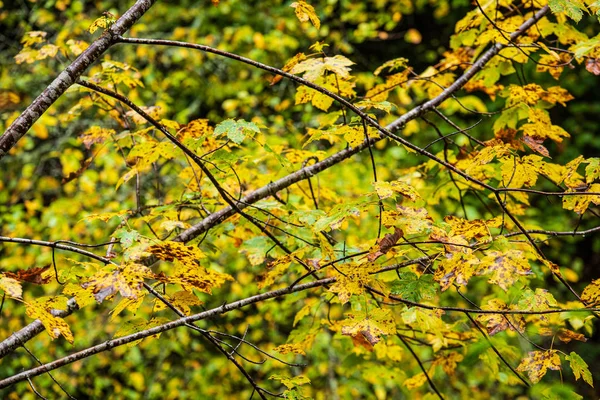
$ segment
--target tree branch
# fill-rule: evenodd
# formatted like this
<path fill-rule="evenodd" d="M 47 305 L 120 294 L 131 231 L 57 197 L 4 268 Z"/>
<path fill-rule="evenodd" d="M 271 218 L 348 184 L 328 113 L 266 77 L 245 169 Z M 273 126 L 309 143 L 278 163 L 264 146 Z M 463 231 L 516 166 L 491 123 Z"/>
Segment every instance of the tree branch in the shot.
<path fill-rule="evenodd" d="M 69 87 L 73 85 L 80 75 L 107 50 L 117 42 L 117 38 L 124 33 L 146 13 L 156 0 L 138 0 L 128 10 L 81 54 L 55 78 L 51 84 L 30 104 L 8 128 L 0 138 L 0 159 L 7 155 L 9 151 L 26 133 L 41 116 Z"/>

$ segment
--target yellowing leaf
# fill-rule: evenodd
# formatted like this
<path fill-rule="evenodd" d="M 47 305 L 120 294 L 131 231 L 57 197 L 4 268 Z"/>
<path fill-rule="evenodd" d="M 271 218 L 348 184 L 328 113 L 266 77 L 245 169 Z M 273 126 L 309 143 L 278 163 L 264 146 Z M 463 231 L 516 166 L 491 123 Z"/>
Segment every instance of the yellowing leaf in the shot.
<path fill-rule="evenodd" d="M 0 288 L 10 297 L 17 299 L 21 299 L 22 295 L 22 288 L 20 283 L 16 279 L 9 277 L 4 274 L 0 274 Z"/>
<path fill-rule="evenodd" d="M 372 346 L 380 341 L 382 336 L 396 333 L 396 326 L 390 309 L 376 308 L 367 313 L 362 312 L 350 313 L 344 323 L 342 329 L 342 334 L 355 338 L 359 338 L 365 340 Z"/>
<path fill-rule="evenodd" d="M 600 278 L 592 281 L 584 290 L 581 296 L 583 302 L 588 306 L 595 306 L 600 304 Z"/>
<path fill-rule="evenodd" d="M 480 314 L 476 319 L 485 326 L 489 335 L 494 335 L 507 329 L 523 333 L 525 329 L 525 321 L 522 315 L 483 314 Z M 485 310 L 509 310 L 505 303 L 499 299 L 493 299 L 488 301 L 486 305 L 481 308 Z"/>
<path fill-rule="evenodd" d="M 163 295 L 166 299 L 171 304 L 186 315 L 190 315 L 191 311 L 190 306 L 197 306 L 202 304 L 202 301 L 195 295 L 191 292 L 184 290 L 176 292 L 172 295 Z M 154 311 L 159 311 L 167 308 L 167 306 L 164 302 L 159 299 L 155 299 L 154 306 Z"/>
<path fill-rule="evenodd" d="M 550 139 L 556 142 L 562 142 L 562 137 L 570 137 L 570 135 L 562 128 L 551 123 L 548 112 L 545 110 L 535 108 L 531 108 L 529 111 L 528 123 L 523 125 L 521 128 L 525 135 L 533 137 L 537 139 Z"/>
<path fill-rule="evenodd" d="M 289 354 L 289 353 L 302 355 L 306 355 L 302 345 L 298 344 L 283 344 L 285 345 L 281 345 L 274 348 L 273 351 L 277 352 L 281 354 Z"/>
<path fill-rule="evenodd" d="M 425 374 L 422 372 L 412 377 L 405 380 L 404 380 L 403 384 L 407 389 L 412 390 L 422 386 L 427 382 L 427 378 Z"/>
<path fill-rule="evenodd" d="M 517 371 L 522 372 L 527 372 L 528 376 L 532 383 L 538 383 L 546 373 L 548 369 L 556 370 L 560 370 L 561 368 L 560 358 L 557 350 L 548 350 L 546 351 L 535 351 L 529 352 L 527 357 L 523 359 L 517 368 Z"/>
<path fill-rule="evenodd" d="M 141 295 L 143 295 L 142 284 L 145 278 L 153 277 L 154 275 L 149 268 L 143 265 L 134 263 L 128 263 L 115 270 L 106 268 L 99 271 L 82 285 L 84 289 L 89 288 L 93 291 L 95 299 L 98 303 L 102 303 L 105 299 L 110 298 L 117 293 L 126 298 L 136 299 Z"/>
<path fill-rule="evenodd" d="M 232 281 L 233 279 L 230 275 L 209 269 L 203 267 L 195 263 L 185 263 L 175 260 L 173 273 L 167 276 L 163 273 L 157 275 L 156 278 L 161 281 L 171 283 L 180 284 L 185 290 L 190 291 L 196 289 L 202 292 L 212 294 L 212 289 L 217 288 L 227 281 Z"/>
<path fill-rule="evenodd" d="M 408 198 L 412 201 L 415 201 L 420 198 L 418 192 L 411 186 L 403 182 L 396 180 L 397 181 L 387 182 L 379 181 L 374 183 L 375 188 L 380 198 L 383 199 L 391 197 L 396 197 L 396 192 Z"/>
<path fill-rule="evenodd" d="M 303 0 L 297 2 L 293 2 L 290 6 L 295 9 L 295 13 L 299 21 L 303 22 L 310 21 L 318 30 L 320 27 L 320 21 L 316 14 L 314 7 Z"/>
<path fill-rule="evenodd" d="M 195 264 L 200 259 L 205 257 L 204 253 L 198 248 L 194 246 L 185 245 L 184 243 L 171 241 L 163 242 L 151 246 L 147 248 L 147 251 L 153 254 L 158 258 L 165 261 L 172 261 L 176 259 L 185 264 Z"/>
<path fill-rule="evenodd" d="M 70 343 L 74 343 L 74 337 L 68 325 L 62 318 L 54 316 L 51 311 L 55 309 L 60 309 L 65 310 L 67 306 L 67 298 L 60 296 L 58 297 L 47 297 L 39 298 L 29 302 L 26 302 L 26 313 L 28 317 L 40 320 L 47 332 L 53 339 L 57 338 L 61 335 Z"/>
<path fill-rule="evenodd" d="M 420 233 L 432 227 L 432 220 L 429 216 L 426 209 L 422 208 L 416 208 L 397 205 L 397 211 L 384 211 L 382 215 L 382 221 L 383 225 L 389 228 L 396 226 L 400 228 L 405 234 L 415 234 Z"/>
<path fill-rule="evenodd" d="M 447 258 L 443 259 L 439 264 L 434 274 L 434 279 L 440 284 L 442 292 L 446 290 L 455 282 L 460 285 L 465 286 L 467 285 L 470 278 L 476 274 L 479 268 L 480 260 L 471 253 L 454 252 L 456 253 L 450 253 Z"/>
<path fill-rule="evenodd" d="M 600 204 L 600 195 L 570 195 L 568 196 L 564 196 L 562 201 L 564 209 L 572 210 L 578 214 L 583 214 L 588 208 L 591 203 L 598 205 Z M 595 192 L 597 193 L 600 192 L 600 184 L 596 183 L 589 186 L 586 191 Z M 573 193 L 576 190 L 569 189 L 567 192 Z"/>
<path fill-rule="evenodd" d="M 96 19 L 88 28 L 89 33 L 93 33 L 100 28 L 107 28 L 114 23 L 115 19 L 110 13 L 104 13 L 106 14 Z"/>
<path fill-rule="evenodd" d="M 337 277 L 337 281 L 329 288 L 329 291 L 337 294 L 340 301 L 343 304 L 347 303 L 350 299 L 352 295 L 362 294 L 364 291 L 364 286 L 368 284 L 371 278 L 369 273 L 375 270 L 374 266 L 370 263 L 364 263 L 360 264 L 352 263 L 347 263 L 338 267 L 340 273 Z"/>
<path fill-rule="evenodd" d="M 482 274 L 492 273 L 488 282 L 492 284 L 496 284 L 506 291 L 518 280 L 520 276 L 531 275 L 532 273 L 530 265 L 523 252 L 518 250 L 509 250 L 504 252 L 494 251 L 487 252 L 486 256 L 482 260 L 480 272 Z"/>
<path fill-rule="evenodd" d="M 343 80 L 350 79 L 350 70 L 349 66 L 355 64 L 347 58 L 340 55 L 335 55 L 334 57 L 312 58 L 300 62 L 291 69 L 290 73 L 295 74 L 303 74 L 303 78 L 311 82 L 315 82 L 320 77 L 327 71 L 333 72 L 333 73 Z"/>
<path fill-rule="evenodd" d="M 590 371 L 586 362 L 575 352 L 571 352 L 569 356 L 565 356 L 565 359 L 569 361 L 571 369 L 577 381 L 582 377 L 584 381 L 593 387 L 593 380 L 592 375 Z"/>

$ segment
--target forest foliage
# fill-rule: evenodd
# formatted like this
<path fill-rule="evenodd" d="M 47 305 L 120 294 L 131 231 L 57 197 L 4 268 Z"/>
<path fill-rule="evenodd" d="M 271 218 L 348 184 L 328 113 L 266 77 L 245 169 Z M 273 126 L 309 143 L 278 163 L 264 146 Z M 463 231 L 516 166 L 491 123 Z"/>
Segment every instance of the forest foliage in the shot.
<path fill-rule="evenodd" d="M 260 1 L 218 0 L 198 2 L 49 0 L 0 1 L 0 83 L 0 358 L 0 394 L 5 398 L 207 398 L 474 398 L 580 399 L 597 397 L 600 290 L 599 260 L 600 146 L 596 140 L 600 65 L 600 2 L 592 0 L 478 0 Z"/>

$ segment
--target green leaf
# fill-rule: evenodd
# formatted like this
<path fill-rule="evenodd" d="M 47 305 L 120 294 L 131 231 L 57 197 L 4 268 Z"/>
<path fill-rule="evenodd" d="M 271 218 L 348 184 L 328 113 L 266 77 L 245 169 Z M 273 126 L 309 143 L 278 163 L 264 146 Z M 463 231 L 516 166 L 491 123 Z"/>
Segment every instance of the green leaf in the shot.
<path fill-rule="evenodd" d="M 251 135 L 254 133 L 259 133 L 260 129 L 254 123 L 241 120 L 236 121 L 232 119 L 228 119 L 223 121 L 216 126 L 214 132 L 215 136 L 226 134 L 227 138 L 236 143 L 236 144 L 240 144 L 244 140 L 247 135 Z"/>
<path fill-rule="evenodd" d="M 418 302 L 422 300 L 432 300 L 435 296 L 439 285 L 433 280 L 433 276 L 429 274 L 425 274 L 419 277 L 414 272 L 400 272 L 400 280 L 397 280 L 392 283 L 391 293 L 409 301 Z"/>
<path fill-rule="evenodd" d="M 131 247 L 133 243 L 138 241 L 141 235 L 137 231 L 124 228 L 115 231 L 114 237 L 120 239 L 121 245 L 125 248 Z"/>
<path fill-rule="evenodd" d="M 571 352 L 569 355 L 564 358 L 570 362 L 570 366 L 577 381 L 582 377 L 584 381 L 593 387 L 593 382 L 592 375 L 586 362 L 575 352 Z"/>
<path fill-rule="evenodd" d="M 578 23 L 581 19 L 583 14 L 583 10 L 587 10 L 585 6 L 580 0 L 549 0 L 548 4 L 553 13 L 557 14 L 563 12 L 569 17 Z"/>

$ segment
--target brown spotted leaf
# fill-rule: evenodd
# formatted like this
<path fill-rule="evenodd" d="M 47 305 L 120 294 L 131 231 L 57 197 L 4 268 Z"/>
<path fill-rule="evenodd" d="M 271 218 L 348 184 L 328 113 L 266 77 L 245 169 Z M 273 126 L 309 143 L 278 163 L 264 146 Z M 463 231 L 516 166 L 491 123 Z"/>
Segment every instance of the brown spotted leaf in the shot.
<path fill-rule="evenodd" d="M 548 369 L 556 370 L 560 370 L 561 368 L 560 358 L 557 350 L 548 350 L 546 351 L 535 351 L 529 352 L 527 357 L 523 359 L 517 368 L 517 371 L 522 372 L 526 372 L 532 383 L 538 383 L 546 373 Z"/>

